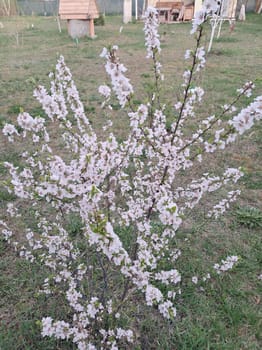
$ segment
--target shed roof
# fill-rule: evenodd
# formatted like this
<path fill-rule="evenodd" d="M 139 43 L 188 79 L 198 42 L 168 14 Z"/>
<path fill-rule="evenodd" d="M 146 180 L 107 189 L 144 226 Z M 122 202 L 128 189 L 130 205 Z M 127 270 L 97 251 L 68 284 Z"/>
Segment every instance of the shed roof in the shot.
<path fill-rule="evenodd" d="M 59 14 L 61 19 L 85 19 L 98 18 L 99 16 L 99 12 L 96 0 L 60 0 L 59 5 Z"/>

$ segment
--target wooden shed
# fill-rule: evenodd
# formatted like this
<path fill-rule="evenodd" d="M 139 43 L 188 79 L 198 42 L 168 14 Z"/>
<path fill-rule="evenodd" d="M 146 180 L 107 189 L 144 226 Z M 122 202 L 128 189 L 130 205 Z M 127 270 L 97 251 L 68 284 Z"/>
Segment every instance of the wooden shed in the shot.
<path fill-rule="evenodd" d="M 59 14 L 60 18 L 68 21 L 68 31 L 70 36 L 74 38 L 78 38 L 87 35 L 91 37 L 95 37 L 94 24 L 94 19 L 99 17 L 99 11 L 96 0 L 59 0 Z"/>

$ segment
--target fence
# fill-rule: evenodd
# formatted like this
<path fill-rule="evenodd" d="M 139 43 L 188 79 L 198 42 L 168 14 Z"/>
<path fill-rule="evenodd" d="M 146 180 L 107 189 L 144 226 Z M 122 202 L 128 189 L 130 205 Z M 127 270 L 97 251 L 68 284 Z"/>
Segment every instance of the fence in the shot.
<path fill-rule="evenodd" d="M 24 15 L 43 15 L 48 16 L 57 15 L 58 9 L 59 0 L 14 0 L 17 4 L 17 10 L 19 14 Z M 119 14 L 119 15 L 123 13 L 123 0 L 96 0 L 101 13 L 106 15 L 113 14 Z M 256 0 L 238 0 L 238 12 L 242 3 L 246 4 L 246 11 L 254 11 L 256 6 Z M 142 12 L 143 4 L 144 0 L 137 0 L 138 8 L 138 14 L 140 15 Z M 6 15 L 5 11 L 4 6 L 0 7 L 0 16 Z M 9 2 L 6 0 L 0 0 L 0 5 Z M 16 12 L 16 7 L 10 10 L 11 14 L 15 14 L 11 12 Z M 135 1 L 133 1 L 133 15 L 135 11 Z"/>
<path fill-rule="evenodd" d="M 17 0 L 19 14 L 24 15 L 46 15 L 44 16 L 56 15 L 58 11 L 59 0 Z M 123 13 L 123 0 L 96 0 L 101 13 L 106 15 L 113 14 L 119 14 L 119 15 Z M 143 0 L 138 0 L 138 13 L 141 14 L 143 6 Z M 135 12 L 135 1 L 133 1 L 133 12 Z"/>
<path fill-rule="evenodd" d="M 58 5 L 59 1 L 55 0 L 17 0 L 17 2 L 19 14 L 24 15 L 40 15 L 49 16 L 56 15 L 58 11 Z"/>

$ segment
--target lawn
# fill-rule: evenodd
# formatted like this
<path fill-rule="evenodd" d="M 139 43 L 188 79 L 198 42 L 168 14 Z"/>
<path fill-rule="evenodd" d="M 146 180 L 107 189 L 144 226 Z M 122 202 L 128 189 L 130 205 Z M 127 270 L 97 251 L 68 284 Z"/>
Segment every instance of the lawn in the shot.
<path fill-rule="evenodd" d="M 262 280 L 258 278 L 262 272 L 261 255 L 262 204 L 262 128 L 259 124 L 231 147 L 210 161 L 210 167 L 224 165 L 244 168 L 245 175 L 239 186 L 242 192 L 240 198 L 219 221 L 208 220 L 202 210 L 195 210 L 178 233 L 175 243 L 183 252 L 176 268 L 183 268 L 185 279 L 180 287 L 184 290 L 177 304 L 178 317 L 174 323 L 162 320 L 156 312 L 132 299 L 125 311 L 125 318 L 121 322 L 131 324 L 136 334 L 136 342 L 132 349 L 143 350 L 155 349 L 164 350 L 237 350 L 253 350 L 262 348 L 261 302 Z M 121 17 L 106 17 L 105 26 L 96 27 L 96 39 L 80 39 L 78 43 L 68 37 L 65 23 L 61 23 L 63 32 L 59 33 L 56 19 L 47 17 L 20 17 L 16 18 L 1 18 L 0 41 L 0 129 L 7 122 L 13 122 L 20 110 L 26 110 L 34 116 L 44 116 L 43 111 L 33 97 L 33 89 L 37 84 L 48 85 L 49 81 L 48 74 L 54 67 L 57 57 L 62 54 L 73 75 L 87 114 L 99 135 L 103 137 L 101 126 L 106 122 L 106 115 L 100 112 L 101 99 L 97 91 L 98 86 L 108 81 L 103 67 L 104 61 L 99 56 L 104 46 L 118 44 L 121 60 L 128 68 L 127 74 L 135 88 L 135 104 L 143 103 L 146 99 L 152 76 L 151 66 L 146 58 L 143 37 L 143 24 L 139 22 L 122 26 Z M 41 337 L 39 322 L 47 314 L 59 318 L 66 310 L 60 297 L 47 299 L 37 292 L 48 272 L 39 264 L 32 264 L 20 258 L 5 241 L 0 240 L 0 350 L 34 350 L 75 349 L 65 342 Z M 262 38 L 261 33 L 262 15 L 248 14 L 246 22 L 237 22 L 234 31 L 230 32 L 228 24 L 223 25 L 221 37 L 215 40 L 211 51 L 208 55 L 205 72 L 200 78 L 201 86 L 206 90 L 205 101 L 199 111 L 199 118 L 214 113 L 236 96 L 236 90 L 248 80 L 254 80 L 256 86 L 255 95 L 262 95 Z M 169 109 L 176 100 L 185 67 L 184 51 L 192 46 L 194 39 L 189 35 L 191 23 L 160 25 L 163 69 L 168 88 L 162 93 Z M 21 208 L 19 200 L 3 188 L 8 173 L 2 164 L 7 160 L 18 166 L 22 163 L 18 147 L 8 143 L 1 133 L 0 138 L 0 215 L 4 217 L 7 203 L 11 202 Z M 191 283 L 191 275 L 203 276 L 217 262 L 228 255 L 237 255 L 241 259 L 233 271 L 221 276 L 213 277 L 208 283 L 195 285 Z M 112 115 L 117 135 L 121 141 L 126 135 L 127 116 L 119 110 L 117 102 L 113 106 Z M 33 218 L 33 207 L 22 208 L 23 214 L 16 231 L 17 238 L 23 240 L 22 232 L 26 225 L 37 230 L 37 223 Z M 77 217 L 67 218 L 67 228 L 73 238 L 82 229 Z M 208 45 L 210 33 L 208 29 L 203 44 Z M 123 233 L 128 243 L 128 231 Z M 138 292 L 137 300 L 142 299 Z M 62 147 L 58 142 L 56 148 Z"/>

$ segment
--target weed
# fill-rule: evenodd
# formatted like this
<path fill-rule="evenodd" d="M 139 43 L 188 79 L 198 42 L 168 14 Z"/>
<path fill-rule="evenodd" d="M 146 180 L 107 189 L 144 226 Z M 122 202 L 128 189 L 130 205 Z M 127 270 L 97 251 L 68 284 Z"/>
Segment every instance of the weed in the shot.
<path fill-rule="evenodd" d="M 148 73 L 142 73 L 141 76 L 143 78 L 150 78 L 150 74 Z"/>
<path fill-rule="evenodd" d="M 112 109 L 116 111 L 121 109 L 121 105 L 120 107 L 119 103 L 115 102 L 117 103 L 112 103 L 111 105 Z"/>
<path fill-rule="evenodd" d="M 23 110 L 21 106 L 19 105 L 14 105 L 10 106 L 7 112 L 9 114 L 13 114 L 17 115 L 18 114 Z"/>
<path fill-rule="evenodd" d="M 4 126 L 6 122 L 7 124 L 7 121 L 5 117 L 1 115 L 0 116 L 0 128 L 1 130 Z"/>
<path fill-rule="evenodd" d="M 32 109 L 29 112 L 32 117 L 40 117 L 45 118 L 47 117 L 45 111 L 40 107 L 36 107 Z"/>
<path fill-rule="evenodd" d="M 13 201 L 16 199 L 16 195 L 15 197 L 12 193 L 10 193 L 6 190 L 0 188 L 0 203 L 7 202 Z"/>
<path fill-rule="evenodd" d="M 104 26 L 105 24 L 105 16 L 102 14 L 100 14 L 99 17 L 94 20 L 94 22 L 95 26 Z"/>
<path fill-rule="evenodd" d="M 71 214 L 67 220 L 67 223 L 66 228 L 70 236 L 71 237 L 73 238 L 81 234 L 83 230 L 83 223 L 80 217 L 81 216 L 73 215 Z"/>
<path fill-rule="evenodd" d="M 94 106 L 84 106 L 85 113 L 88 113 L 86 114 L 91 113 L 95 113 L 95 109 L 96 110 Z"/>
<path fill-rule="evenodd" d="M 246 206 L 244 207 L 239 207 L 236 211 L 235 209 L 234 215 L 238 224 L 245 226 L 249 228 L 255 228 L 262 227 L 262 213 L 259 209 L 252 207 Z"/>

